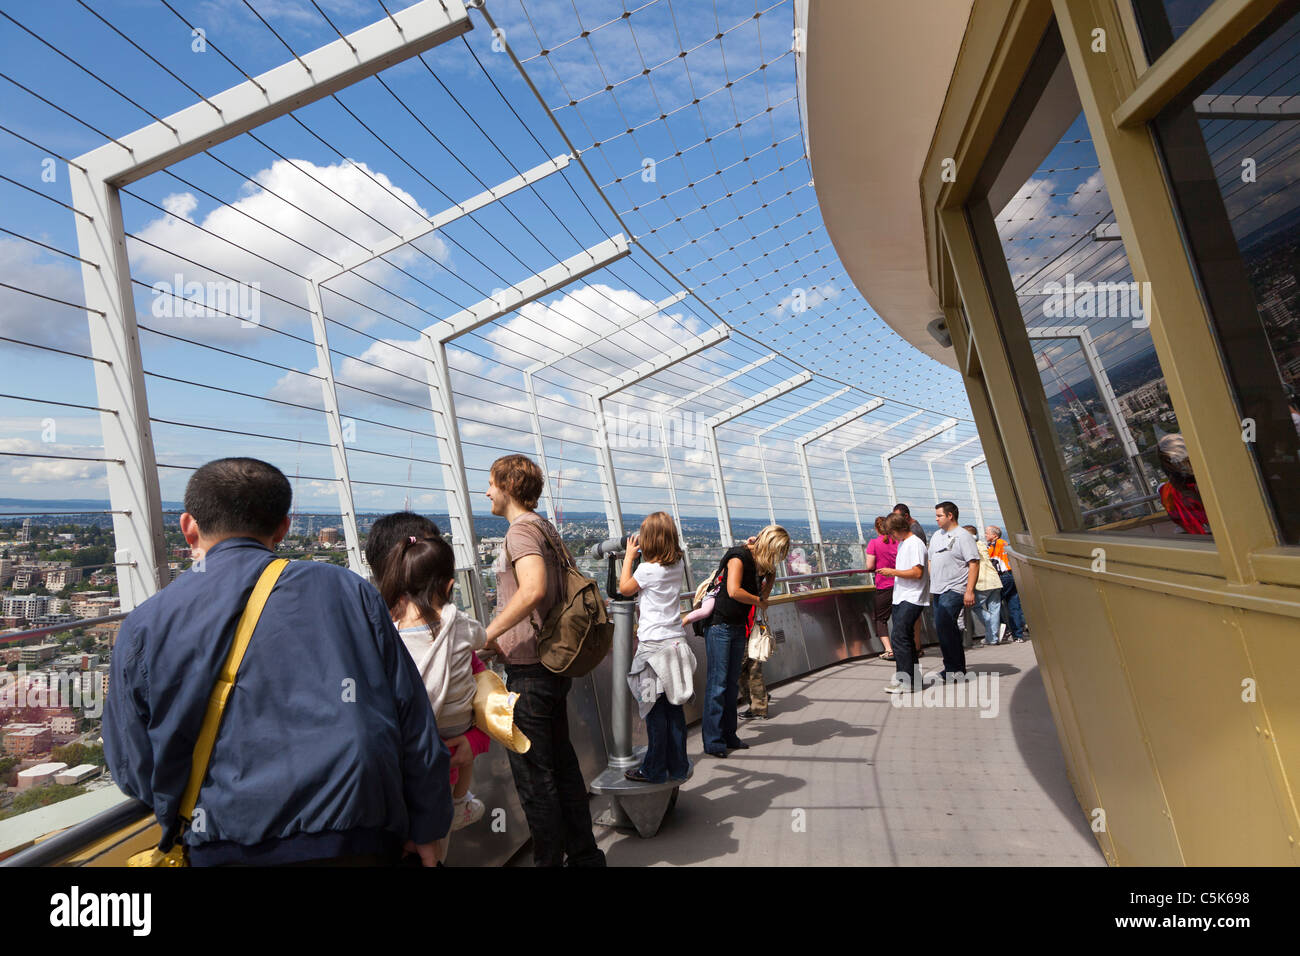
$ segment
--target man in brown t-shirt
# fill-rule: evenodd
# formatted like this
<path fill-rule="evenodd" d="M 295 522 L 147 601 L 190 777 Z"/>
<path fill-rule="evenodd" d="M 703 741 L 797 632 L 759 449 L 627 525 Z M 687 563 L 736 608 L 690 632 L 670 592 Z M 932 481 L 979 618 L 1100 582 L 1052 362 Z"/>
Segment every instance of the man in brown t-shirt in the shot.
<path fill-rule="evenodd" d="M 536 638 L 542 623 L 560 597 L 563 570 L 556 552 L 546 543 L 548 534 L 553 545 L 560 547 L 558 535 L 548 521 L 534 511 L 526 510 L 512 521 L 505 537 L 505 542 L 495 566 L 498 594 L 498 620 L 513 618 L 511 606 L 520 589 L 516 567 L 531 585 L 538 573 L 545 578 L 540 600 L 528 615 L 504 631 L 490 630 L 488 634 L 499 633 L 494 642 L 508 665 L 519 666 L 539 663 Z M 532 603 L 531 593 L 520 600 L 519 608 Z M 536 561 L 528 558 L 540 558 L 540 571 Z"/>
<path fill-rule="evenodd" d="M 593 836 L 586 784 L 569 737 L 567 706 L 570 679 L 553 674 L 538 661 L 537 632 L 562 593 L 563 545 L 555 528 L 534 511 L 545 480 L 538 465 L 524 455 L 509 455 L 492 462 L 487 496 L 492 504 L 492 513 L 510 520 L 502 554 L 497 561 L 498 612 L 487 627 L 487 647 L 506 659 L 508 690 L 518 694 L 513 715 L 515 724 L 529 737 L 532 746 L 526 754 L 509 753 L 511 770 L 532 837 L 534 859 L 537 866 L 604 866 L 606 861 Z"/>

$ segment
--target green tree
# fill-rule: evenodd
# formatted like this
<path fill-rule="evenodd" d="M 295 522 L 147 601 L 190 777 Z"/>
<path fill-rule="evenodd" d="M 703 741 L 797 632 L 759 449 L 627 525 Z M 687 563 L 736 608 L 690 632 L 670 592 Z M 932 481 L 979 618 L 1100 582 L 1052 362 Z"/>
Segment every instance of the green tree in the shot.
<path fill-rule="evenodd" d="M 85 792 L 85 787 L 78 785 L 66 785 L 46 784 L 24 792 L 17 796 L 8 811 L 0 811 L 0 820 L 13 817 L 31 810 L 49 806 Z"/>
<path fill-rule="evenodd" d="M 51 755 L 52 760 L 66 763 L 70 766 L 76 766 L 84 764 L 106 765 L 102 747 L 76 743 L 73 743 L 53 748 Z"/>

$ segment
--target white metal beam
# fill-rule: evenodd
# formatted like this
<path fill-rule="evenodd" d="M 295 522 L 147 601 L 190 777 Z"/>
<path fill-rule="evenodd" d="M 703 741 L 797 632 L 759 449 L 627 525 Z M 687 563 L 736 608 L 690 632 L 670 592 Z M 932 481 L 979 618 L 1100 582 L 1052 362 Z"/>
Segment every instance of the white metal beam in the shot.
<path fill-rule="evenodd" d="M 728 339 L 731 331 L 727 326 L 717 326 L 702 335 L 671 347 L 655 359 L 648 360 L 640 365 L 593 388 L 588 393 L 593 419 L 594 432 L 597 442 L 610 536 L 623 537 L 622 513 L 607 427 L 603 411 L 603 400 L 616 393 L 658 373 L 671 366 Z"/>
<path fill-rule="evenodd" d="M 965 439 L 949 449 L 931 453 L 924 458 L 929 475 L 934 499 L 936 503 L 940 500 L 933 469 L 934 462 L 940 458 L 954 454 L 961 449 L 974 442 L 978 441 L 978 435 Z"/>
<path fill-rule="evenodd" d="M 777 358 L 777 353 L 770 352 L 758 359 L 730 373 L 718 381 L 708 383 L 671 403 L 659 412 L 657 421 L 673 518 L 686 556 L 684 528 L 681 521 L 679 503 L 676 492 L 666 421 L 666 415 L 706 393 L 747 374 Z M 686 560 L 687 588 L 694 586 L 688 554 Z M 677 429 L 679 439 L 686 433 L 684 426 L 679 424 Z M 690 432 L 693 436 L 703 433 L 693 426 Z"/>
<path fill-rule="evenodd" d="M 1126 419 L 1116 397 L 1112 384 L 1098 353 L 1088 327 L 1084 326 L 1036 327 L 1027 330 L 1031 339 L 1075 339 L 1079 342 L 1096 387 L 1119 438 L 1137 485 L 1143 494 L 1150 494 L 1151 486 L 1147 472 Z"/>
<path fill-rule="evenodd" d="M 122 610 L 130 610 L 169 582 L 157 468 L 138 338 L 138 328 L 120 204 L 119 188 L 309 103 L 466 32 L 471 26 L 462 0 L 424 0 L 330 44 L 78 157 L 68 165 L 73 206 L 87 215 L 76 222 L 93 356 L 101 417 L 114 526 Z"/>
<path fill-rule="evenodd" d="M 967 463 L 965 467 L 967 472 L 969 489 L 971 500 L 976 512 L 977 524 L 982 533 L 985 527 L 984 516 L 974 475 L 974 468 L 986 461 L 985 454 L 981 455 Z"/>
<path fill-rule="evenodd" d="M 1126 456 L 1131 458 L 1137 455 L 1138 451 L 1127 422 L 1120 409 L 1110 380 L 1097 352 L 1089 330 L 1085 325 L 1064 327 L 1036 327 L 1026 330 L 1030 339 L 1073 339 L 1079 342 L 1091 375 L 1123 446 Z"/>
<path fill-rule="evenodd" d="M 670 366 L 729 339 L 731 329 L 723 324 L 681 343 L 671 346 L 660 355 L 610 379 L 591 390 L 599 399 L 603 400 L 660 372 Z"/>
<path fill-rule="evenodd" d="M 797 411 L 785 416 L 776 422 L 765 427 L 756 433 L 756 438 L 760 439 L 765 435 L 786 425 L 796 419 L 804 416 L 821 406 L 849 392 L 851 387 L 845 386 Z"/>
<path fill-rule="evenodd" d="M 795 439 L 809 517 L 810 530 L 812 541 L 822 559 L 822 569 L 825 569 L 819 514 L 812 484 L 806 449 L 808 444 L 821 438 L 879 408 L 884 404 L 883 399 L 876 398 Z M 859 521 L 859 539 L 862 537 Z"/>
<path fill-rule="evenodd" d="M 472 508 L 446 351 L 446 342 L 432 336 L 427 331 L 421 335 L 428 360 L 426 367 L 435 435 L 437 439 L 443 486 L 446 490 L 448 513 L 457 568 L 470 570 L 473 582 L 471 593 L 476 618 L 484 620 L 487 609 L 481 606 L 483 600 L 481 570 L 479 565 L 473 525 Z"/>
<path fill-rule="evenodd" d="M 543 504 L 552 521 L 557 520 L 554 500 L 550 492 L 550 473 L 545 451 L 545 446 L 533 377 L 538 372 L 591 347 L 611 335 L 653 317 L 685 298 L 688 293 L 684 290 L 664 299 L 645 310 L 619 322 L 614 330 L 593 341 L 579 343 L 567 347 L 555 357 L 545 362 L 535 363 L 522 371 L 529 408 L 535 447 L 546 482 L 543 491 Z"/>
<path fill-rule="evenodd" d="M 684 289 L 637 313 L 633 313 L 616 323 L 613 329 L 603 333 L 597 339 L 574 344 L 564 348 L 552 358 L 545 361 L 532 364 L 525 370 L 530 375 L 552 366 L 585 350 L 617 333 L 650 319 L 686 298 L 689 293 Z"/>
<path fill-rule="evenodd" d="M 846 386 L 834 392 L 758 431 L 755 436 L 755 442 L 769 515 L 770 523 L 776 524 L 773 500 L 772 498 L 762 442 L 763 436 L 788 424 L 792 421 L 841 396 L 850 391 L 850 387 Z"/>
<path fill-rule="evenodd" d="M 440 442 L 439 453 L 458 568 L 469 569 L 474 583 L 472 590 L 476 614 L 481 621 L 486 610 L 482 606 L 482 578 L 475 544 L 472 509 L 446 350 L 447 343 L 558 289 L 628 254 L 627 238 L 620 234 L 500 292 L 496 295 L 425 329 L 422 336 L 429 361 L 427 371 L 435 430 Z"/>
<path fill-rule="evenodd" d="M 860 543 L 865 544 L 855 491 L 848 456 L 855 449 L 872 441 L 891 430 L 922 414 L 922 411 L 915 411 L 891 423 L 879 426 L 869 432 L 867 436 L 842 449 L 842 456 L 858 531 Z"/>
<path fill-rule="evenodd" d="M 321 381 L 323 409 L 326 419 L 337 483 L 341 517 L 350 569 L 364 577 L 365 569 L 362 560 L 353 491 L 344 439 L 345 435 L 339 408 L 334 370 L 318 283 L 308 281 L 308 290 L 313 334 L 317 356 L 317 365 L 324 375 Z"/>
<path fill-rule="evenodd" d="M 496 186 L 483 191 L 462 203 L 449 207 L 403 233 L 385 240 L 370 250 L 357 253 L 338 264 L 328 263 L 310 275 L 310 279 L 320 284 L 356 269 L 375 259 L 390 253 L 454 222 L 566 167 L 572 158 L 565 154 L 550 159 Z"/>
<path fill-rule="evenodd" d="M 803 371 L 707 419 L 705 423 L 705 433 L 710 451 L 721 544 L 726 548 L 732 547 L 734 543 L 721 461 L 716 438 L 716 431 L 718 427 L 774 399 L 806 384 L 812 380 L 811 372 Z"/>
<path fill-rule="evenodd" d="M 722 379 L 710 382 L 696 389 L 685 396 L 674 401 L 664 407 L 664 413 L 670 412 L 681 406 L 694 400 L 705 393 L 728 383 L 762 366 L 778 357 L 778 353 L 770 352 L 758 359 L 730 373 Z"/>
<path fill-rule="evenodd" d="M 497 294 L 434 324 L 424 331 L 445 343 L 508 314 L 628 255 L 631 249 L 625 236 L 619 233 L 614 237 L 574 255 L 542 272 L 502 290 Z"/>
<path fill-rule="evenodd" d="M 885 475 L 889 499 L 897 502 L 897 494 L 894 482 L 891 463 L 892 459 L 952 428 L 956 427 L 958 421 L 953 418 L 946 418 L 938 425 L 892 448 L 881 456 L 882 464 Z"/>
<path fill-rule="evenodd" d="M 71 204 L 91 217 L 74 216 L 88 322 L 91 354 L 98 360 L 93 363 L 100 418 L 114 535 L 121 611 L 130 611 L 169 582 L 159 480 L 140 351 L 136 312 L 118 190 L 70 164 Z"/>
<path fill-rule="evenodd" d="M 423 0 L 339 39 L 123 137 L 79 157 L 76 162 L 116 188 L 125 185 L 326 96 L 467 32 L 472 27 L 462 0 Z"/>

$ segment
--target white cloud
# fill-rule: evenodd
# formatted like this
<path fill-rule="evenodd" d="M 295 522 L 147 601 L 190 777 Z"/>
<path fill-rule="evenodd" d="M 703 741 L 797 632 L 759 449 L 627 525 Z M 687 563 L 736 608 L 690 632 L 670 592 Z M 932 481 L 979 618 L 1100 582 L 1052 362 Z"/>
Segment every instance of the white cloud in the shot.
<path fill-rule="evenodd" d="M 54 346 L 84 353 L 90 347 L 86 311 L 46 301 L 40 297 L 0 287 L 0 334 L 20 341 Z M 66 302 L 83 303 L 84 298 L 80 268 L 70 260 L 59 260 L 29 243 L 14 239 L 0 238 L 0 282 Z M 13 353 L 28 356 L 38 354 L 24 349 Z"/>
<path fill-rule="evenodd" d="M 238 200 L 212 209 L 198 220 L 192 218 L 200 202 L 189 192 L 168 195 L 161 203 L 169 211 L 135 231 L 142 241 L 129 243 L 133 274 L 144 283 L 186 283 L 239 282 L 260 287 L 261 322 L 279 327 L 307 323 L 306 312 L 277 301 L 275 297 L 306 306 L 306 283 L 297 277 L 365 253 L 394 234 L 415 228 L 430 216 L 412 197 L 383 174 L 356 162 L 321 166 L 305 160 L 277 160 L 246 183 Z M 217 315 L 173 318 L 154 314 L 153 293 L 139 293 L 136 307 L 153 321 L 203 341 L 251 341 L 261 333 L 233 318 Z M 373 287 L 352 275 L 332 281 L 329 287 L 363 301 Z M 420 240 L 420 247 L 441 263 L 448 259 L 447 245 L 435 234 Z M 411 264 L 420 254 L 406 247 L 389 257 L 396 263 Z M 383 271 L 383 286 L 393 286 L 392 271 L 381 265 L 370 268 Z"/>
<path fill-rule="evenodd" d="M 62 458 L 10 457 L 6 455 L 0 462 L 0 481 L 7 480 L 22 485 L 43 485 L 56 481 L 66 488 L 68 484 L 86 482 L 93 488 L 107 487 L 106 464 L 101 461 L 81 461 Z M 104 458 L 102 447 L 81 446 L 62 443 L 45 443 L 23 438 L 0 439 L 0 451 L 21 455 L 56 455 L 68 458 Z"/>

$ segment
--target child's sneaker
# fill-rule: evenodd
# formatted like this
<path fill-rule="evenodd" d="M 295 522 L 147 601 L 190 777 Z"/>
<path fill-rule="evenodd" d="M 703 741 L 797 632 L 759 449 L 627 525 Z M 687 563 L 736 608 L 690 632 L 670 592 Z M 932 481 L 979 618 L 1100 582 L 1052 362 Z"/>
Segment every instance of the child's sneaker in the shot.
<path fill-rule="evenodd" d="M 476 822 L 483 817 L 485 810 L 485 803 L 470 793 L 463 802 L 453 803 L 453 818 L 451 826 L 452 831 L 459 830 Z"/>

